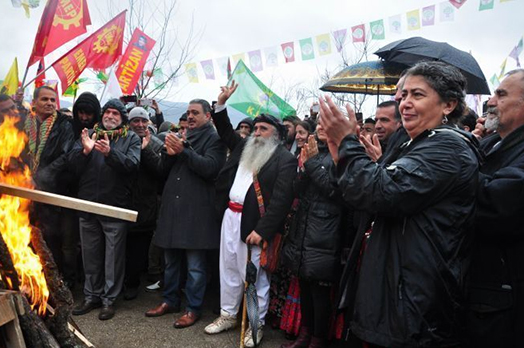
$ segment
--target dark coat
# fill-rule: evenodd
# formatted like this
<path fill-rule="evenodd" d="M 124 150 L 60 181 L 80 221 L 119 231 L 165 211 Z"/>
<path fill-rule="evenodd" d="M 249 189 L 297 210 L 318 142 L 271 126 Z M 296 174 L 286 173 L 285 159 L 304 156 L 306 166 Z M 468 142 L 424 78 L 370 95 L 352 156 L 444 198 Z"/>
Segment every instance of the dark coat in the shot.
<path fill-rule="evenodd" d="M 72 127 L 66 116 L 57 111 L 57 118 L 49 135 L 47 141 L 40 157 L 39 166 L 34 174 L 34 178 L 36 189 L 61 194 L 65 194 L 65 185 L 68 178 L 66 174 L 67 168 L 67 155 L 74 144 L 74 137 Z"/>
<path fill-rule="evenodd" d="M 79 139 L 68 156 L 73 169 L 79 178 L 79 185 L 78 198 L 123 208 L 130 208 L 132 200 L 132 188 L 135 183 L 135 175 L 138 171 L 140 162 L 141 142 L 140 138 L 134 132 L 129 131 L 127 136 L 110 140 L 111 149 L 107 157 L 101 153 L 93 149 L 89 155 L 84 155 L 81 140 Z M 82 217 L 87 216 L 87 213 L 79 213 Z"/>
<path fill-rule="evenodd" d="M 320 144 L 319 154 L 309 159 L 304 166 L 306 172 L 300 172 L 295 180 L 295 194 L 300 201 L 282 252 L 282 262 L 291 271 L 303 279 L 318 281 L 336 281 L 340 274 L 340 257 L 343 220 L 343 209 L 337 189 L 332 184 L 329 174 L 333 161 L 327 147 Z"/>
<path fill-rule="evenodd" d="M 158 211 L 158 186 L 162 179 L 161 154 L 163 147 L 163 143 L 155 137 L 151 136 L 150 142 L 141 152 L 140 166 L 137 174 L 136 183 L 132 189 L 132 203 L 131 208 L 138 212 L 138 216 L 137 221 L 130 226 L 129 233 L 140 232 L 151 232 L 155 230 Z"/>
<path fill-rule="evenodd" d="M 214 249 L 219 247 L 220 239 L 220 227 L 217 221 L 214 208 L 215 196 L 215 180 L 226 159 L 226 149 L 212 125 L 209 123 L 196 130 L 201 134 L 196 141 L 191 140 L 191 148 L 186 148 L 178 155 L 170 156 L 163 152 L 162 157 L 164 169 L 168 176 L 163 192 L 161 205 L 153 244 L 163 248 L 192 249 Z M 191 132 L 188 132 L 188 139 L 191 139 Z"/>
<path fill-rule="evenodd" d="M 466 141 L 464 137 L 447 127 L 440 127 L 436 130 L 424 132 L 403 148 L 397 160 L 385 168 L 371 161 L 355 136 L 347 136 L 340 145 L 336 177 L 345 200 L 355 207 L 376 214 L 372 232 L 361 260 L 353 307 L 351 328 L 355 335 L 367 342 L 386 347 L 439 347 L 459 345 L 464 328 L 463 309 L 465 302 L 465 278 L 469 258 L 471 233 L 468 232 L 474 213 L 475 192 L 478 178 L 478 161 L 472 139 Z M 356 240 L 352 252 L 360 250 L 360 241 Z M 351 300 L 351 295 L 345 292 L 342 301 Z M 357 262 L 353 261 L 346 268 L 355 266 Z M 346 291 L 351 290 L 348 283 Z"/>
<path fill-rule="evenodd" d="M 266 213 L 261 219 L 255 190 L 252 184 L 248 190 L 244 202 L 241 221 L 241 238 L 244 242 L 248 235 L 254 230 L 265 240 L 271 240 L 276 234 L 282 232 L 285 219 L 290 209 L 293 198 L 293 180 L 296 174 L 297 159 L 280 144 L 269 160 L 261 169 L 258 175 Z M 217 192 L 216 209 L 221 221 L 229 201 L 229 193 L 234 181 L 242 152 L 246 142 L 239 134 L 234 131 L 227 114 L 227 109 L 217 113 L 212 113 L 214 123 L 221 138 L 230 150 L 230 155 L 227 162 L 218 177 L 216 186 Z"/>
<path fill-rule="evenodd" d="M 524 347 L 524 190 L 524 125 L 511 133 L 502 142 L 499 135 L 495 134 L 483 140 L 481 145 L 486 154 L 484 163 L 480 169 L 481 174 L 477 198 L 477 212 L 475 222 L 475 230 L 476 242 L 474 246 L 471 270 L 469 329 L 473 347 Z M 501 140 L 497 148 L 492 147 Z"/>

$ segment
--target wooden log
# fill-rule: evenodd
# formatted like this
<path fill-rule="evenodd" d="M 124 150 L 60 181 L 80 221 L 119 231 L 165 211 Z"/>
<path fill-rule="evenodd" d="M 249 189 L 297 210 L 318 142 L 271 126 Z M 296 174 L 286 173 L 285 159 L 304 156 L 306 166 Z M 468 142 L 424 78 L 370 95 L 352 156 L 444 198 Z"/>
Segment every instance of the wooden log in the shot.
<path fill-rule="evenodd" d="M 1 277 L 0 283 L 0 287 L 7 288 L 7 279 L 11 280 L 10 281 L 12 291 L 13 290 L 19 290 L 19 280 L 17 272 L 14 267 L 12 259 L 7 246 L 4 240 L 2 235 L 0 233 L 0 273 Z"/>
<path fill-rule="evenodd" d="M 0 193 L 19 197 L 42 203 L 58 206 L 71 209 L 115 218 L 136 223 L 138 212 L 121 208 L 93 202 L 56 194 L 42 191 L 18 187 L 2 183 L 0 183 Z"/>
<path fill-rule="evenodd" d="M 42 263 L 47 285 L 50 293 L 49 303 L 54 306 L 54 310 L 50 312 L 45 321 L 47 326 L 62 348 L 70 348 L 85 347 L 84 342 L 80 343 L 78 339 L 70 329 L 68 324 L 74 302 L 72 294 L 68 287 L 64 284 L 57 266 L 53 258 L 52 254 L 43 238 L 41 231 L 37 228 L 33 228 L 31 236 L 31 244 L 38 255 Z"/>

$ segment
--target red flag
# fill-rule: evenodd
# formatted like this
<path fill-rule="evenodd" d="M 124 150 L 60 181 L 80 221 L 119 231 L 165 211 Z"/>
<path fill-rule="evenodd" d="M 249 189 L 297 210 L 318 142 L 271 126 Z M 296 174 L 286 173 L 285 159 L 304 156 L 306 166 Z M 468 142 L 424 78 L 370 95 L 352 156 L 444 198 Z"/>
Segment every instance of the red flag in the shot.
<path fill-rule="evenodd" d="M 354 26 L 351 28 L 352 32 L 352 41 L 353 43 L 360 42 L 365 42 L 366 38 L 365 37 L 365 24 L 361 24 L 361 25 Z"/>
<path fill-rule="evenodd" d="M 35 88 L 37 88 L 42 86 L 46 83 L 44 83 L 45 75 L 45 63 L 43 58 L 41 58 L 39 64 L 37 72 L 37 76 L 35 80 Z"/>
<path fill-rule="evenodd" d="M 230 79 L 232 75 L 232 72 L 230 59 L 228 56 L 227 69 L 227 76 L 228 80 Z"/>
<path fill-rule="evenodd" d="M 461 6 L 465 4 L 464 3 L 468 0 L 449 0 L 449 1 L 452 5 L 458 9 L 460 9 Z"/>
<path fill-rule="evenodd" d="M 141 75 L 148 57 L 152 49 L 156 42 L 140 30 L 136 28 L 126 50 L 124 55 L 121 59 L 117 70 L 116 71 L 116 76 L 119 82 L 123 95 L 132 95 L 138 81 Z"/>
<path fill-rule="evenodd" d="M 108 68 L 121 56 L 123 44 L 123 39 L 125 24 L 125 14 L 127 10 L 125 10 L 91 35 L 59 59 L 52 65 L 61 80 L 63 92 L 79 77 L 85 68 L 99 69 L 99 70 Z"/>
<path fill-rule="evenodd" d="M 294 42 L 289 42 L 281 44 L 281 45 L 283 53 L 286 63 L 293 62 L 295 61 L 294 44 Z"/>
<path fill-rule="evenodd" d="M 87 32 L 86 26 L 91 24 L 91 21 L 87 5 L 87 0 L 48 0 L 42 16 L 36 36 L 32 52 L 28 63 L 28 67 L 32 65 L 39 60 L 59 47 L 82 34 Z"/>

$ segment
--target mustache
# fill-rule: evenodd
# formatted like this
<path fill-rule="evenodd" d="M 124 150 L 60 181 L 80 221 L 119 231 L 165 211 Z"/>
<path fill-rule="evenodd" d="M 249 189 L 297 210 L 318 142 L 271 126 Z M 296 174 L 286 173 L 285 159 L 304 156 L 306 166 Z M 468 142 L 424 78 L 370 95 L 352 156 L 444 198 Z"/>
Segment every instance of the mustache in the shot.
<path fill-rule="evenodd" d="M 488 107 L 488 109 L 486 111 L 486 116 L 491 115 L 493 115 L 498 116 L 499 112 L 497 108 L 495 107 Z"/>

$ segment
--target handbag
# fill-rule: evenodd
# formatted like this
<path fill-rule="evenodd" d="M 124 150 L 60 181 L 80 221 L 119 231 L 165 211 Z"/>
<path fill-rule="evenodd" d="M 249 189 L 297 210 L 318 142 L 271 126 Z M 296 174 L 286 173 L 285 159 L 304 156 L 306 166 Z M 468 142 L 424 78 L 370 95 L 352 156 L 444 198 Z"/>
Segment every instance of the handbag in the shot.
<path fill-rule="evenodd" d="M 262 250 L 260 256 L 260 266 L 269 273 L 273 273 L 277 270 L 278 266 L 279 257 L 283 242 L 283 236 L 281 233 L 277 233 L 270 242 L 264 240 L 262 244 Z M 259 182 L 256 174 L 254 172 L 253 177 L 253 183 L 255 190 L 257 198 L 259 208 L 260 216 L 263 217 L 265 213 L 265 210 L 263 198 Z"/>

